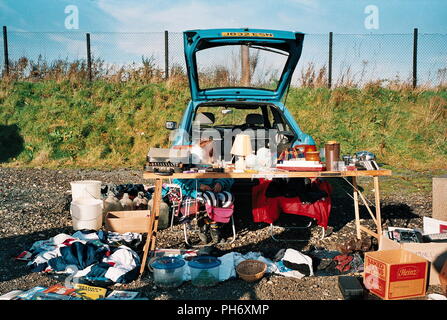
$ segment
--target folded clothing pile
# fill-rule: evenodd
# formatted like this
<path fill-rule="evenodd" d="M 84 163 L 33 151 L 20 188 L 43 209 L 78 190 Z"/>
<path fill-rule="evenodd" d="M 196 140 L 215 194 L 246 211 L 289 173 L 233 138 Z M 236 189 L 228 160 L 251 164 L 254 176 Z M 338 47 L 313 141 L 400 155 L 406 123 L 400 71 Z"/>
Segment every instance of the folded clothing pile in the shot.
<path fill-rule="evenodd" d="M 135 241 L 142 241 L 142 235 L 133 233 L 120 234 L 109 232 L 86 230 L 81 230 L 71 235 L 63 234 L 59 234 L 47 240 L 36 241 L 27 252 L 22 253 L 19 257 L 27 256 L 28 266 L 34 272 L 45 272 L 66 273 L 71 274 L 73 278 L 100 279 L 111 282 L 118 283 L 128 283 L 138 278 L 139 268 L 141 264 L 138 254 L 127 246 L 120 243 L 135 243 Z"/>
<path fill-rule="evenodd" d="M 363 271 L 363 259 L 360 253 L 356 252 L 347 254 L 343 254 L 336 251 L 332 251 L 327 253 L 326 257 L 319 257 L 315 256 L 313 252 L 309 253 L 313 260 L 316 261 L 315 265 L 316 269 L 315 274 L 317 276 L 327 276 L 340 275 L 350 273 L 355 273 Z"/>
<path fill-rule="evenodd" d="M 285 276 L 289 276 L 297 278 L 301 278 L 305 276 L 314 276 L 313 272 L 312 259 L 308 256 L 294 249 L 289 248 L 279 250 L 274 259 L 276 261 L 275 265 L 276 265 L 278 269 L 275 273 L 281 274 Z"/>

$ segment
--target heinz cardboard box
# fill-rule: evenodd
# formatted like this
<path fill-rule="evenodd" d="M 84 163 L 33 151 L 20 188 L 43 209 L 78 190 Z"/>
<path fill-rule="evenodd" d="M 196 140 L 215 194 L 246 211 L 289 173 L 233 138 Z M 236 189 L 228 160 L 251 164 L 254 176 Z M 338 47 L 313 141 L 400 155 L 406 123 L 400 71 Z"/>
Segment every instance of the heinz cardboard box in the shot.
<path fill-rule="evenodd" d="M 427 283 L 428 261 L 425 259 L 411 252 L 401 249 L 395 250 L 387 250 L 371 252 L 366 252 L 365 255 L 363 279 L 365 287 L 372 293 L 385 300 L 390 300 L 405 299 L 425 296 L 426 292 Z"/>
<path fill-rule="evenodd" d="M 402 243 L 392 240 L 385 236 L 381 236 L 379 243 L 379 250 L 403 249 L 414 253 L 426 259 L 430 262 L 429 271 L 429 285 L 440 285 L 439 274 L 443 264 L 447 262 L 447 242 L 431 242 L 423 243 L 407 242 Z M 446 232 L 447 228 L 447 221 L 439 220 L 427 217 L 423 217 L 423 234 L 430 234 Z"/>
<path fill-rule="evenodd" d="M 381 236 L 379 246 L 379 250 L 403 249 L 409 251 L 418 255 L 428 260 L 430 264 L 429 269 L 429 285 L 440 285 L 439 273 L 444 263 L 447 262 L 447 243 L 437 243 L 433 242 L 429 243 L 401 243 L 392 240 L 384 236 Z"/>

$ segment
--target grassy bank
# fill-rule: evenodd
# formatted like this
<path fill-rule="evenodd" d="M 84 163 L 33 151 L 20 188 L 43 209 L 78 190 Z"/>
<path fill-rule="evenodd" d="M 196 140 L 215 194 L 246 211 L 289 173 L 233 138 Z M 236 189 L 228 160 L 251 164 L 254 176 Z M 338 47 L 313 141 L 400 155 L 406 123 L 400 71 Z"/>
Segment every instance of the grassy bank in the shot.
<path fill-rule="evenodd" d="M 167 146 L 169 132 L 163 127 L 166 120 L 179 121 L 189 98 L 188 84 L 183 81 L 160 82 L 152 83 L 95 81 L 91 83 L 46 80 L 38 82 L 0 82 L 0 165 L 7 166 L 19 165 L 52 167 L 67 166 L 103 168 L 112 167 L 141 167 L 150 146 Z M 286 104 L 304 131 L 313 136 L 319 146 L 330 140 L 340 141 L 343 154 L 363 150 L 368 150 L 375 153 L 381 162 L 397 168 L 422 170 L 445 169 L 447 161 L 447 90 L 393 90 L 370 85 L 362 89 L 291 88 Z"/>

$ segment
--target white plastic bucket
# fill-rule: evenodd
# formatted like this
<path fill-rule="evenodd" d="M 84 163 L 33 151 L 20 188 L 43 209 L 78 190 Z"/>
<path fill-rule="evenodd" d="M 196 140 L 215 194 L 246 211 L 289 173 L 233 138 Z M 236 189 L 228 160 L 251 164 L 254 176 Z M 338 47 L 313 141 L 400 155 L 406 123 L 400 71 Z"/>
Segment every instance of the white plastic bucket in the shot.
<path fill-rule="evenodd" d="M 85 229 L 98 230 L 102 226 L 103 218 L 102 214 L 103 206 L 103 201 L 101 200 L 90 198 L 80 198 L 76 200 L 71 202 L 70 208 L 70 212 L 72 217 L 73 223 L 73 228 L 76 230 Z"/>
<path fill-rule="evenodd" d="M 85 229 L 90 230 L 98 230 L 101 228 L 102 224 L 102 215 L 94 219 L 90 220 L 79 220 L 72 216 L 72 221 L 73 229 L 76 230 L 81 230 Z"/>
<path fill-rule="evenodd" d="M 76 181 L 70 182 L 71 186 L 72 197 L 73 201 L 82 198 L 87 198 L 100 199 L 101 195 L 101 181 L 91 180 L 86 180 L 82 181 Z"/>

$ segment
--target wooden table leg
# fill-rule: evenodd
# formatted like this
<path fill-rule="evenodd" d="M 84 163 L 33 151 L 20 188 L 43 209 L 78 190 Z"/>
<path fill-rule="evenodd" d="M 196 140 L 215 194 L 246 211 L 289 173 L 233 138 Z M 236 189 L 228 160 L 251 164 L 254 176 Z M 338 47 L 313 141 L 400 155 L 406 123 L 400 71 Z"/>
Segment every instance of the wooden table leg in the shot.
<path fill-rule="evenodd" d="M 376 221 L 377 232 L 379 236 L 379 238 L 382 234 L 382 226 L 381 217 L 380 198 L 379 179 L 378 175 L 373 177 L 374 181 L 374 185 L 375 201 Z"/>
<path fill-rule="evenodd" d="M 353 192 L 354 203 L 355 219 L 356 231 L 357 239 L 361 239 L 360 219 L 359 206 L 358 194 L 357 183 L 357 179 L 354 175 L 352 178 Z"/>
<path fill-rule="evenodd" d="M 155 219 L 153 226 L 152 238 L 151 243 L 150 250 L 153 251 L 155 250 L 156 239 L 158 228 L 159 216 L 160 210 L 160 206 L 162 199 L 162 179 L 156 179 L 155 184 L 156 191 L 158 187 L 158 193 L 154 194 L 154 199 L 153 203 L 154 207 Z"/>
<path fill-rule="evenodd" d="M 145 269 L 146 265 L 147 258 L 149 250 L 154 250 L 155 246 L 156 234 L 158 226 L 158 221 L 160 206 L 162 190 L 162 179 L 156 179 L 155 184 L 155 189 L 153 198 L 152 209 L 150 215 L 148 231 L 146 242 L 143 251 L 143 257 L 140 269 L 140 276 L 142 275 Z"/>

